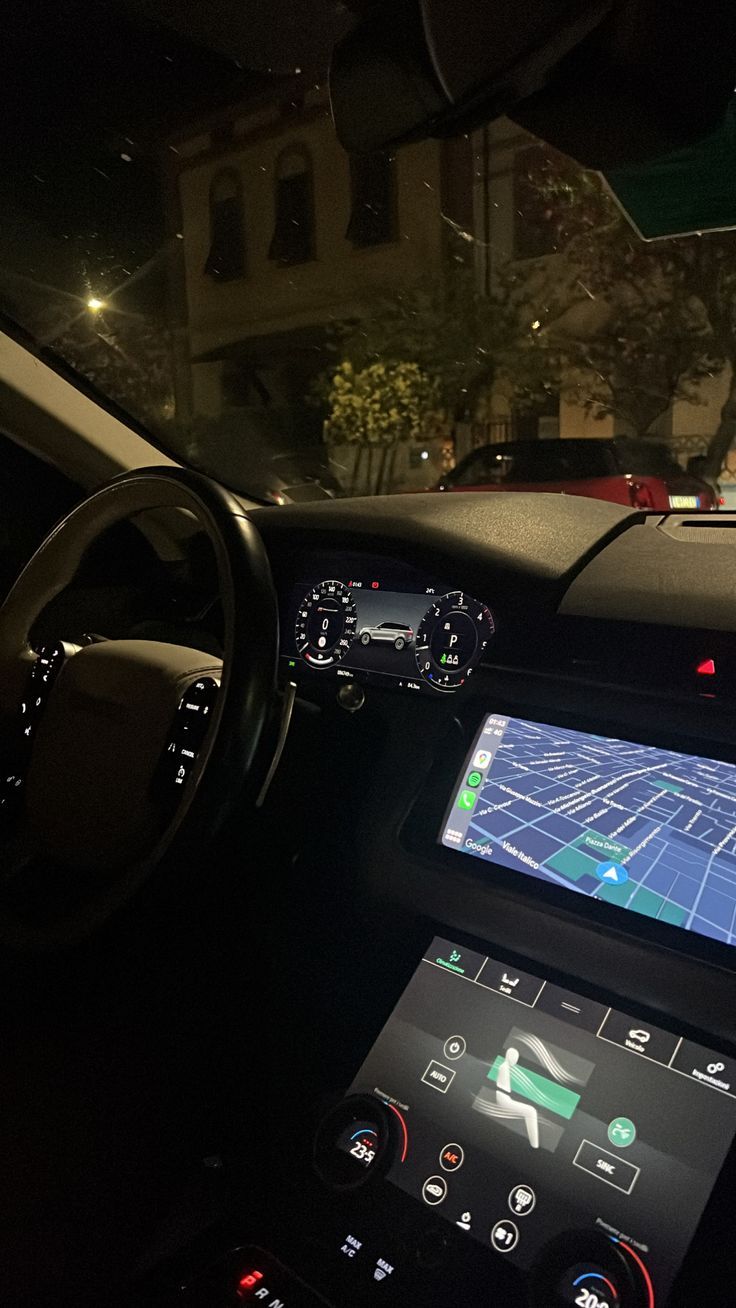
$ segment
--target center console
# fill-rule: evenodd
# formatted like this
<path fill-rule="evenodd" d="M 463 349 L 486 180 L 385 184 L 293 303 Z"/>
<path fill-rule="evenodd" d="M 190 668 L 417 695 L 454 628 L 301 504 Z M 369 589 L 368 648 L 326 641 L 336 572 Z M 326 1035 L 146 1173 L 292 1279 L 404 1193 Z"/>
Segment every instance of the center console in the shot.
<path fill-rule="evenodd" d="M 321 1124 L 315 1162 L 324 1180 L 338 1190 L 373 1185 L 377 1173 L 435 1216 L 518 1269 L 537 1308 L 578 1304 L 590 1308 L 651 1308 L 665 1301 L 720 1172 L 736 1130 L 736 1062 L 666 1030 L 451 941 L 436 937 L 353 1083 L 348 1098 Z"/>
<path fill-rule="evenodd" d="M 315 1014 L 319 1028 L 307 1042 L 309 1066 L 287 1055 L 277 1076 L 260 1052 L 252 1073 L 267 1099 L 279 1079 L 287 1083 L 288 1119 L 276 1113 L 248 1165 L 259 1186 L 187 1262 L 164 1274 L 147 1308 L 235 1308 L 252 1303 L 272 1308 L 361 1308 L 381 1304 L 421 1308 L 691 1308 L 736 1303 L 736 1272 L 730 1218 L 736 1173 L 736 1054 L 725 1034 L 736 920 L 736 765 L 723 741 L 696 749 L 694 736 L 638 742 L 632 729 L 602 735 L 583 719 L 513 713 L 499 699 L 496 710 L 461 714 L 404 814 L 398 860 L 426 896 L 440 883 L 465 906 L 483 904 L 485 940 L 436 911 L 408 914 L 394 931 L 378 897 L 363 907 L 359 927 L 313 965 L 330 979 L 310 1010 L 305 961 L 314 950 L 303 927 L 295 990 L 282 1005 Z M 702 995 L 656 998 L 678 961 L 704 979 Z M 532 917 L 526 902 L 533 900 L 535 933 L 527 958 L 519 941 Z M 719 995 L 718 1019 L 708 1028 L 703 995 Z M 559 947 L 558 940 L 583 941 L 586 956 Z M 635 985 L 625 972 L 627 958 L 639 969 Z M 551 945 L 539 935 L 547 913 Z M 330 1046 L 342 1042 L 341 1054 L 331 1063 Z M 339 1037 L 328 1013 L 344 1021 Z M 647 993 L 647 1003 L 619 997 Z"/>
<path fill-rule="evenodd" d="M 477 944 L 434 937 L 355 1078 L 318 1124 L 311 1146 L 290 1150 L 303 1131 L 288 1131 L 289 1161 L 272 1226 L 260 1218 L 257 1231 L 245 1228 L 226 1251 L 216 1250 L 156 1303 L 186 1304 L 190 1308 L 233 1308 L 250 1302 L 276 1308 L 310 1308 L 317 1305 L 445 1305 L 449 1308 L 642 1308 L 730 1302 L 728 1288 L 719 1281 L 717 1257 L 695 1275 L 702 1298 L 670 1297 L 706 1207 L 728 1203 L 733 1163 L 725 1164 L 736 1132 L 736 1059 L 636 1013 L 628 1012 L 494 957 Z"/>

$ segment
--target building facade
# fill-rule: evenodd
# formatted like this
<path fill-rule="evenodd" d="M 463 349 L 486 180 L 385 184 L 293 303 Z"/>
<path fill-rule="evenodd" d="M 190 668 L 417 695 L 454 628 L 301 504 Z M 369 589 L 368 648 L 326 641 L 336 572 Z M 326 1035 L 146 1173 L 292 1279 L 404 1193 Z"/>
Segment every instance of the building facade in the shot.
<path fill-rule="evenodd" d="M 454 227 L 472 223 L 471 142 L 422 142 L 390 156 L 349 157 L 337 141 L 323 86 L 295 87 L 287 94 L 237 108 L 170 141 L 166 153 L 167 203 L 171 245 L 171 313 L 177 363 L 177 415 L 194 426 L 208 422 L 211 441 L 220 423 L 224 439 L 232 440 L 233 423 L 252 434 L 257 447 L 259 430 L 272 447 L 277 427 L 285 444 L 312 445 L 319 440 L 317 409 L 304 404 L 315 378 L 338 359 L 331 347 L 331 328 L 367 317 L 378 299 L 424 283 L 436 283 L 444 276 Z"/>
<path fill-rule="evenodd" d="M 203 448 L 220 441 L 219 463 L 236 458 L 241 484 L 256 484 L 246 465 L 269 456 L 319 450 L 322 420 L 318 405 L 308 403 L 315 379 L 337 362 L 334 327 L 368 320 L 381 300 L 424 285 L 440 286 L 462 256 L 473 265 L 478 292 L 492 294 L 497 270 L 513 263 L 520 276 L 555 257 L 554 234 L 529 185 L 537 153 L 545 148 L 505 119 L 463 139 L 406 146 L 393 155 L 349 157 L 336 138 L 324 87 L 296 80 L 184 130 L 167 143 L 165 170 L 170 251 L 170 316 L 174 343 L 178 426 L 192 431 L 189 455 L 196 454 L 197 431 L 206 430 Z M 477 411 L 456 428 L 456 456 L 489 439 L 627 435 L 626 425 L 576 402 L 565 385 L 535 406 L 516 409 L 501 389 L 488 391 Z M 702 384 L 695 404 L 677 400 L 657 422 L 655 433 L 671 442 L 682 461 L 703 451 L 717 424 L 730 379 L 722 374 Z M 444 467 L 440 442 L 425 441 L 425 450 L 403 449 L 396 466 L 396 488 L 428 485 Z M 361 490 L 354 480 L 355 450 L 345 447 L 332 452 L 333 467 L 345 488 Z"/>

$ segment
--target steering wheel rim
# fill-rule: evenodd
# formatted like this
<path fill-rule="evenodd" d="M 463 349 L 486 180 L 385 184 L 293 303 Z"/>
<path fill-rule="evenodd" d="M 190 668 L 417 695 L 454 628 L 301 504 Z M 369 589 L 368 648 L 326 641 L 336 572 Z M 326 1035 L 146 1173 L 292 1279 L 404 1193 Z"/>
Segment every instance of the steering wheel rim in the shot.
<path fill-rule="evenodd" d="M 81 906 L 39 926 L 10 909 L 0 885 L 0 942 L 21 952 L 41 952 L 71 944 L 93 933 L 128 901 L 161 863 L 175 855 L 177 847 L 186 848 L 183 835 L 199 830 L 210 839 L 224 823 L 236 797 L 241 798 L 255 763 L 262 734 L 275 700 L 278 644 L 278 611 L 269 563 L 261 538 L 238 500 L 217 483 L 190 469 L 149 467 L 121 475 L 89 496 L 51 531 L 22 572 L 0 610 L 0 712 L 12 722 L 17 714 L 35 657 L 29 643 L 31 628 L 47 604 L 71 582 L 86 551 L 106 529 L 142 513 L 175 508 L 192 514 L 214 548 L 224 623 L 224 660 L 212 718 L 173 818 L 152 850 Z"/>

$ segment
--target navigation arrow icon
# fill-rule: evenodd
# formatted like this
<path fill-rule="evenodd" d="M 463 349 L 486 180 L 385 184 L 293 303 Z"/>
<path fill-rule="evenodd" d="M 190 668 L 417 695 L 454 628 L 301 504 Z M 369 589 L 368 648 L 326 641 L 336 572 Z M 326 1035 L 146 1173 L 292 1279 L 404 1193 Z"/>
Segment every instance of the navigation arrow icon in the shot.
<path fill-rule="evenodd" d="M 608 860 L 598 864 L 595 870 L 595 874 L 599 881 L 618 886 L 627 883 L 629 876 L 627 869 L 623 866 Z"/>

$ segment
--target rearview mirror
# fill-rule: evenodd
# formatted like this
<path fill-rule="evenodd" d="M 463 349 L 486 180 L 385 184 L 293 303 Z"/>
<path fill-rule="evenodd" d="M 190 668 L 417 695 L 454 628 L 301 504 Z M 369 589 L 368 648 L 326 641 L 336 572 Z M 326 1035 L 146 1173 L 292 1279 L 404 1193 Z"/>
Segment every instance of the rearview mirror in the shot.
<path fill-rule="evenodd" d="M 736 6 L 717 0 L 702 0 L 697 10 L 668 0 L 390 0 L 383 0 L 338 43 L 333 54 L 330 79 L 333 112 L 339 137 L 350 152 L 373 152 L 429 136 L 444 137 L 466 132 L 504 114 L 589 167 L 604 169 L 653 158 L 705 136 L 721 125 L 736 81 Z"/>

